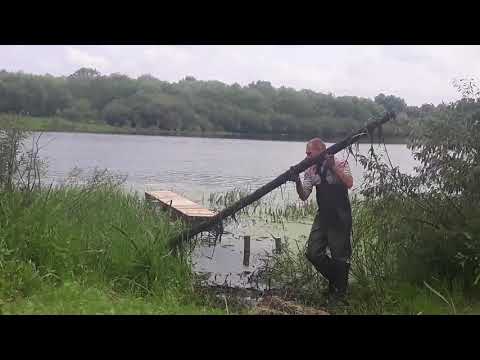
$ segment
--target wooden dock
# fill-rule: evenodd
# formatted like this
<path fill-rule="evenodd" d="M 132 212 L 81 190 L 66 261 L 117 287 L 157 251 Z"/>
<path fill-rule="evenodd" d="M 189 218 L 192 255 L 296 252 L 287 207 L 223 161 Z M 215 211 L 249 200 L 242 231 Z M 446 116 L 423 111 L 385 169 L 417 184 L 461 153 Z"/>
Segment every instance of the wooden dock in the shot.
<path fill-rule="evenodd" d="M 170 211 L 175 217 L 180 218 L 189 222 L 194 222 L 206 220 L 216 214 L 212 211 L 202 207 L 202 206 L 175 193 L 170 191 L 145 191 L 145 199 L 157 203 L 165 210 Z"/>

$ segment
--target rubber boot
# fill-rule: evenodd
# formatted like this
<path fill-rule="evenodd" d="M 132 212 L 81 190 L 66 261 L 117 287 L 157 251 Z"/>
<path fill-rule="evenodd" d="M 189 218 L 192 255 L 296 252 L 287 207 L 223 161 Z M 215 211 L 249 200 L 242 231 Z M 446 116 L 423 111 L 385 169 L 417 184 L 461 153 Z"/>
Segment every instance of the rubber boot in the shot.
<path fill-rule="evenodd" d="M 341 306 L 348 306 L 348 303 L 346 299 L 347 293 L 348 281 L 348 277 L 350 266 L 350 264 L 344 261 L 334 260 L 334 283 L 335 291 L 328 304 L 328 306 L 333 308 Z"/>
<path fill-rule="evenodd" d="M 328 297 L 334 294 L 335 290 L 335 287 L 333 281 L 328 280 L 328 289 L 327 289 L 321 294 L 325 297 Z"/>
<path fill-rule="evenodd" d="M 330 298 L 334 295 L 335 291 L 335 278 L 336 270 L 334 261 L 330 257 L 326 256 L 321 259 L 322 260 L 317 262 L 315 267 L 320 273 L 328 282 L 328 289 L 322 293 L 325 300 L 320 306 L 327 306 Z"/>

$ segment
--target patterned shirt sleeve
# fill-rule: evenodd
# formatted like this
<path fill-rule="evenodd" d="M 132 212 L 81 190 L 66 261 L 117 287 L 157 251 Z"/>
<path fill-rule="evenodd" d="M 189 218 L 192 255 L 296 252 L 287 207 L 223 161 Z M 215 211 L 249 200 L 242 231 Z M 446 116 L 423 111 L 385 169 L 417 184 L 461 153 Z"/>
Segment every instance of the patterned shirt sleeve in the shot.
<path fill-rule="evenodd" d="M 304 179 L 303 184 L 302 183 L 304 193 L 306 197 L 307 198 L 308 198 L 312 191 L 313 187 L 313 179 L 314 171 L 313 167 L 311 167 L 305 171 L 304 175 Z"/>

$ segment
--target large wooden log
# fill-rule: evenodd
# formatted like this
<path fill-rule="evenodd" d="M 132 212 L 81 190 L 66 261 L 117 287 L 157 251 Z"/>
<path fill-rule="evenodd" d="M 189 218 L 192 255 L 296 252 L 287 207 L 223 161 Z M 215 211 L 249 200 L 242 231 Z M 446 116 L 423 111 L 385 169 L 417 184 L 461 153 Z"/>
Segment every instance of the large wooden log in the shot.
<path fill-rule="evenodd" d="M 284 184 L 291 178 L 303 172 L 310 167 L 315 164 L 323 162 L 324 158 L 326 154 L 335 154 L 356 142 L 363 136 L 368 134 L 372 134 L 374 130 L 395 117 L 394 112 L 389 112 L 383 118 L 369 123 L 364 127 L 358 130 L 343 140 L 331 146 L 324 152 L 313 158 L 306 158 L 283 173 L 276 178 L 260 188 L 226 208 L 208 220 L 201 223 L 182 232 L 170 241 L 170 245 L 175 248 L 185 241 L 200 233 L 208 230 L 219 224 L 224 219 L 233 215 L 245 207 L 258 200 L 275 189 Z"/>

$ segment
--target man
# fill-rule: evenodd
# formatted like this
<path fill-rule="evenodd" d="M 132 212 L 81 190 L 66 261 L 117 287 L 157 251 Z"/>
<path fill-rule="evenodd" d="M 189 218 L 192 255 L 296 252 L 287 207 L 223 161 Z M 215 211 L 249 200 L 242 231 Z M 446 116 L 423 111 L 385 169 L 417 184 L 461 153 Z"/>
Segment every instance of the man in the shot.
<path fill-rule="evenodd" d="M 353 179 L 347 161 L 337 161 L 333 155 L 327 155 L 323 164 L 314 165 L 305 171 L 303 184 L 298 175 L 293 180 L 296 184 L 296 190 L 301 200 L 307 200 L 314 186 L 316 187 L 316 195 L 318 210 L 312 226 L 308 242 L 306 257 L 314 266 L 328 281 L 327 304 L 334 306 L 341 303 L 346 304 L 346 295 L 352 248 L 350 238 L 352 223 L 351 208 L 347 190 L 353 186 Z M 307 143 L 306 154 L 308 158 L 315 157 L 327 149 L 325 145 L 320 138 L 314 138 Z M 329 248 L 330 256 L 326 253 Z"/>

